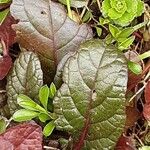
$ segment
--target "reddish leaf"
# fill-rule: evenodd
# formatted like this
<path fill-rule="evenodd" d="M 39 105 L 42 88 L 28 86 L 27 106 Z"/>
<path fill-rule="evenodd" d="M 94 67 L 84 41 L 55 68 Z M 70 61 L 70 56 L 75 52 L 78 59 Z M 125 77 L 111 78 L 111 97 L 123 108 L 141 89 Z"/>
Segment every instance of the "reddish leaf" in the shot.
<path fill-rule="evenodd" d="M 148 83 L 145 89 L 145 102 L 143 110 L 143 114 L 145 118 L 145 119 L 150 121 L 150 81 L 148 81 Z"/>
<path fill-rule="evenodd" d="M 5 20 L 1 26 L 0 27 L 0 37 L 3 50 L 3 57 L 0 58 L 0 80 L 1 80 L 6 76 L 9 71 L 11 67 L 12 63 L 11 57 L 9 55 L 9 46 L 11 46 L 15 41 L 15 33 L 13 29 L 11 27 L 12 23 L 13 24 L 17 22 L 13 19 L 13 17 L 9 15 Z"/>
<path fill-rule="evenodd" d="M 36 124 L 30 123 L 24 123 L 8 129 L 5 133 L 0 136 L 0 150 L 42 150 L 42 131 L 41 127 Z"/>
<path fill-rule="evenodd" d="M 145 102 L 146 104 L 150 104 L 150 81 L 148 81 L 148 83 L 145 89 Z"/>
<path fill-rule="evenodd" d="M 11 25 L 17 23 L 17 22 L 13 17 L 9 15 L 5 20 L 1 26 L 0 27 L 0 38 L 3 39 L 4 43 L 5 41 L 5 44 L 8 51 L 8 46 L 10 46 L 15 42 L 15 38 L 16 34 L 14 30 L 12 29 Z"/>
<path fill-rule="evenodd" d="M 3 56 L 5 57 L 1 57 L 0 60 L 0 80 L 2 80 L 7 74 L 10 69 L 12 64 L 12 60 L 10 56 Z"/>
<path fill-rule="evenodd" d="M 116 146 L 115 150 L 136 150 L 134 142 L 132 137 L 128 137 L 124 135 L 122 135 L 119 139 L 119 140 Z"/>

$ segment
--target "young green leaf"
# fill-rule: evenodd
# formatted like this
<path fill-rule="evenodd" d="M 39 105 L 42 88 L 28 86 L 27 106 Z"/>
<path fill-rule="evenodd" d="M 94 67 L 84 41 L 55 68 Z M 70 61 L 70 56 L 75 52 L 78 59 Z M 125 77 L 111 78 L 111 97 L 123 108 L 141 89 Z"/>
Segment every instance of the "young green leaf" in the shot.
<path fill-rule="evenodd" d="M 105 39 L 106 44 L 108 44 L 108 45 L 113 42 L 114 42 L 114 39 L 112 35 L 110 34 L 108 34 Z"/>
<path fill-rule="evenodd" d="M 128 37 L 134 32 L 134 28 L 133 27 L 129 27 L 129 28 L 122 29 L 121 32 L 117 33 L 117 38 L 127 38 Z"/>
<path fill-rule="evenodd" d="M 96 27 L 96 31 L 99 37 L 100 37 L 102 33 L 102 29 L 100 27 Z"/>
<path fill-rule="evenodd" d="M 84 23 L 90 21 L 88 20 L 92 20 L 90 19 L 94 16 L 92 16 L 92 12 L 91 11 L 87 11 L 83 17 L 82 19 L 82 23 L 83 21 Z"/>
<path fill-rule="evenodd" d="M 32 100 L 27 96 L 22 94 L 18 95 L 17 99 L 17 103 L 22 107 L 29 110 L 36 111 L 43 113 L 47 113 L 47 111 L 39 105 Z"/>
<path fill-rule="evenodd" d="M 51 135 L 51 134 L 53 131 L 55 127 L 54 121 L 49 122 L 46 126 L 45 126 L 43 130 L 43 134 L 47 137 L 47 136 Z"/>
<path fill-rule="evenodd" d="M 111 21 L 109 19 L 105 19 L 101 17 L 100 16 L 99 21 L 100 25 L 102 26 L 109 23 Z"/>
<path fill-rule="evenodd" d="M 142 60 L 150 57 L 150 50 L 144 53 L 139 55 L 139 58 L 142 59 Z"/>
<path fill-rule="evenodd" d="M 115 26 L 111 24 L 109 24 L 109 30 L 113 37 L 116 38 L 117 38 L 117 34 L 121 32 L 120 29 Z"/>
<path fill-rule="evenodd" d="M 4 132 L 5 132 L 6 128 L 6 120 L 4 118 L 0 118 L 0 134 Z"/>
<path fill-rule="evenodd" d="M 39 113 L 39 117 L 38 115 L 40 121 L 42 122 L 46 122 L 46 121 L 51 119 L 51 117 L 49 115 L 42 113 L 40 115 Z"/>
<path fill-rule="evenodd" d="M 118 45 L 118 49 L 120 50 L 124 50 L 128 49 L 133 42 L 135 38 L 135 36 L 132 36 L 130 37 Z"/>
<path fill-rule="evenodd" d="M 137 63 L 130 61 L 128 61 L 128 67 L 134 74 L 138 75 L 142 73 L 142 69 L 141 65 L 140 65 Z"/>
<path fill-rule="evenodd" d="M 9 8 L 6 9 L 2 11 L 0 11 L 0 25 L 1 25 L 7 16 L 9 12 Z"/>
<path fill-rule="evenodd" d="M 18 122 L 27 121 L 31 120 L 39 115 L 39 113 L 31 110 L 21 109 L 17 111 L 13 114 L 13 116 L 12 117 L 14 121 Z"/>
<path fill-rule="evenodd" d="M 8 3 L 12 1 L 13 0 L 0 0 L 0 4 Z"/>
<path fill-rule="evenodd" d="M 56 87 L 53 82 L 52 84 L 51 82 L 50 89 L 49 96 L 52 100 L 53 99 L 57 90 L 56 91 Z"/>
<path fill-rule="evenodd" d="M 49 94 L 49 88 L 46 84 L 45 86 L 42 86 L 39 91 L 39 99 L 41 103 L 47 111 L 47 106 Z"/>

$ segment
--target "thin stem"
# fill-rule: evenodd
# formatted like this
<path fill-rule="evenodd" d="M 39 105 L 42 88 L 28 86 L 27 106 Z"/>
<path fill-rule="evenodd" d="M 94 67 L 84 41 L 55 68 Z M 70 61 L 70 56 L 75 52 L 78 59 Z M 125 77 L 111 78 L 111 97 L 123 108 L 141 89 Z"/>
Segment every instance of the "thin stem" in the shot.
<path fill-rule="evenodd" d="M 73 18 L 70 6 L 70 0 L 66 0 L 67 5 L 68 15 L 72 20 Z"/>
<path fill-rule="evenodd" d="M 99 0 L 97 0 L 97 3 L 100 11 L 101 13 L 101 5 Z"/>

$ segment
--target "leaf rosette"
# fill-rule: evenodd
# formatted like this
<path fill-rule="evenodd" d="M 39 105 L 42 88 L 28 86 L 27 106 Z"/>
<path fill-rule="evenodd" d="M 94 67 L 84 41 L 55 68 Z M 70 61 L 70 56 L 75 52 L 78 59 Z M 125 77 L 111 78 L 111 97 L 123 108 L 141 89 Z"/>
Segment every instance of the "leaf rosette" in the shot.
<path fill-rule="evenodd" d="M 111 19 L 114 23 L 119 25 L 121 26 L 125 26 L 129 25 L 131 21 L 135 18 L 139 16 L 143 13 L 144 7 L 144 2 L 140 0 L 104 0 L 102 4 L 102 10 L 103 16 L 107 18 L 107 17 Z"/>

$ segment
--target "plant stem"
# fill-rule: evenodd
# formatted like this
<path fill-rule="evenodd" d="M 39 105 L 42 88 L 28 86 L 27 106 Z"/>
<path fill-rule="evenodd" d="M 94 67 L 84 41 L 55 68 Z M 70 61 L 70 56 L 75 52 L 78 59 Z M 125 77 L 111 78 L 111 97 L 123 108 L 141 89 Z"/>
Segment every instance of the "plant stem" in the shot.
<path fill-rule="evenodd" d="M 145 26 L 148 22 L 149 21 L 145 21 L 133 27 L 134 28 L 134 32 L 135 31 Z"/>
<path fill-rule="evenodd" d="M 67 7 L 68 13 L 68 15 L 72 20 L 73 18 L 70 6 L 70 0 L 66 0 Z"/>

